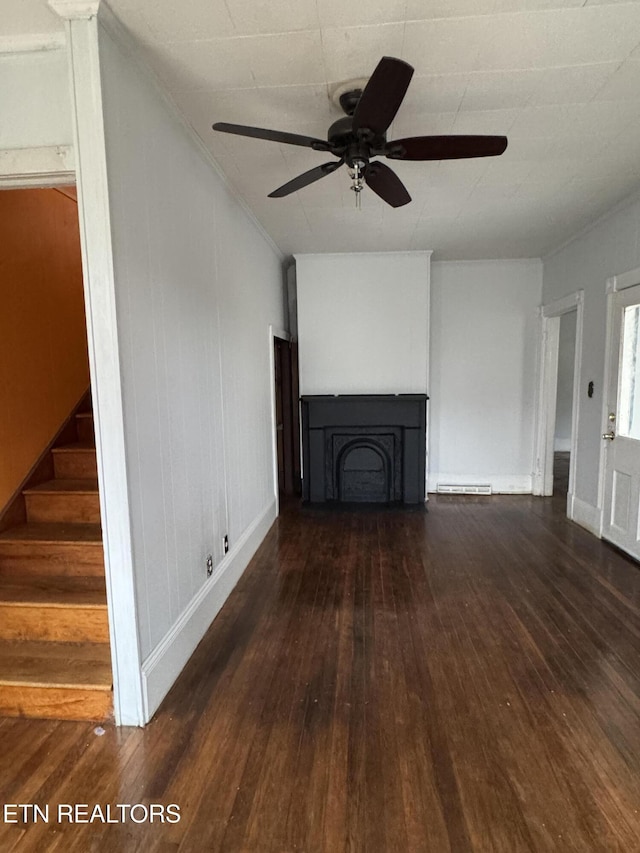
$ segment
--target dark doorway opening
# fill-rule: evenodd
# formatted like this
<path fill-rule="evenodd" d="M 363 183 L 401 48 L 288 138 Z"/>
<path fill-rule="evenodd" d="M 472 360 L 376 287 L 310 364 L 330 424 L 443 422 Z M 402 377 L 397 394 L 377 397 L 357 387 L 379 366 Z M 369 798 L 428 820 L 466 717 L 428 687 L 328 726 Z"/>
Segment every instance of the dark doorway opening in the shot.
<path fill-rule="evenodd" d="M 299 395 L 297 343 L 274 337 L 276 425 L 276 434 L 279 495 L 288 497 L 299 496 L 301 492 L 300 443 L 299 430 L 299 414 L 298 399 Z"/>
<path fill-rule="evenodd" d="M 553 496 L 566 500 L 568 492 L 570 463 L 570 453 L 563 451 L 554 451 L 554 461 L 553 474 L 554 478 L 553 487 Z"/>
<path fill-rule="evenodd" d="M 572 310 L 562 315 L 559 319 L 558 357 L 554 438 L 553 497 L 567 499 L 571 466 L 571 451 L 573 431 L 573 407 L 577 322 L 577 310 Z"/>

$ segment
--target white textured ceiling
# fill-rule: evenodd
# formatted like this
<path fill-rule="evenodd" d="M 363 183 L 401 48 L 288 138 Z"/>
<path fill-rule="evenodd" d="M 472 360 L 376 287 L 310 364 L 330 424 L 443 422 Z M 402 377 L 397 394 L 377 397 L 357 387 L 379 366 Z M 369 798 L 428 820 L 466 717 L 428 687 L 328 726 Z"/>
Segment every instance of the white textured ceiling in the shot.
<path fill-rule="evenodd" d="M 542 256 L 640 186 L 640 3 L 606 0 L 260 0 L 111 0 L 110 7 L 134 36 L 176 104 L 283 253 L 304 252 L 433 249 L 438 259 Z M 382 55 L 398 56 L 414 66 L 416 75 L 387 138 L 426 134 L 507 134 L 510 144 L 502 157 L 434 163 L 388 162 L 405 183 L 414 200 L 403 208 L 391 209 L 370 190 L 363 193 L 362 210 L 357 211 L 346 168 L 284 199 L 267 199 L 268 193 L 294 176 L 332 157 L 309 150 L 213 132 L 210 124 L 223 121 L 287 130 L 325 138 L 328 125 L 342 114 L 329 100 L 335 86 L 346 79 L 369 76 Z M 18 11 L 5 17 L 4 1 L 0 35 L 21 23 Z M 28 0 L 44 22 L 44 0 Z M 26 0 L 8 0 L 18 10 Z"/>

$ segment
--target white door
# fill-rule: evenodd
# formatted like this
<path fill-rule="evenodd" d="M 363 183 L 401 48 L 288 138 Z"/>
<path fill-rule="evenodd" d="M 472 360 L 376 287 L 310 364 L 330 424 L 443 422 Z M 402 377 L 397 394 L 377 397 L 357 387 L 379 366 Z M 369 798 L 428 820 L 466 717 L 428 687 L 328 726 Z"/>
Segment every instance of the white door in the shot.
<path fill-rule="evenodd" d="M 605 488 L 603 512 L 603 537 L 640 560 L 640 284 L 613 294 L 612 334 L 610 348 L 610 373 L 608 385 L 608 411 L 603 436 L 606 445 L 605 464 Z"/>

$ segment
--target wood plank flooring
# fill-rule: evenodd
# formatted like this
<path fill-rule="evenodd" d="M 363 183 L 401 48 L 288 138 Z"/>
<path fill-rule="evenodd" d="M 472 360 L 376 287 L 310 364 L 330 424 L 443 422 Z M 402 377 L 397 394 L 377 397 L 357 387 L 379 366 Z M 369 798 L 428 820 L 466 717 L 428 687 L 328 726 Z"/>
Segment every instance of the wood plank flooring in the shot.
<path fill-rule="evenodd" d="M 635 563 L 562 518 L 562 498 L 440 496 L 429 501 L 429 512 L 340 512 L 288 509 L 278 521 L 160 711 L 145 730 L 108 728 L 98 737 L 91 724 L 0 719 L 0 801 L 50 806 L 50 822 L 0 824 L 1 851 L 66 851 L 272 853 L 362 851 L 368 853 L 557 853 L 636 853 L 640 848 L 640 569 Z M 179 804 L 181 822 L 57 823 L 55 809 L 58 804 Z"/>

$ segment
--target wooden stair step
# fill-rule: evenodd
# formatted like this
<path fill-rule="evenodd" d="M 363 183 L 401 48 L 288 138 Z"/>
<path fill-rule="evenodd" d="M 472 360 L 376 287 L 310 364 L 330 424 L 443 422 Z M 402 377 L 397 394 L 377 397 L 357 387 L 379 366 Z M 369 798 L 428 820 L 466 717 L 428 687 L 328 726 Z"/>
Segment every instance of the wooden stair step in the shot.
<path fill-rule="evenodd" d="M 95 446 L 88 442 L 78 442 L 72 444 L 56 447 L 52 449 L 55 477 L 59 479 L 97 479 L 97 462 Z"/>
<path fill-rule="evenodd" d="M 52 685 L 74 687 L 98 687 L 104 690 L 110 690 L 112 681 L 110 652 L 108 644 L 0 641 L 0 684 L 30 684 L 44 686 Z"/>
<path fill-rule="evenodd" d="M 94 425 L 92 412 L 80 412 L 75 415 L 76 423 L 76 429 L 78 437 L 80 441 L 94 441 Z"/>
<path fill-rule="evenodd" d="M 61 642 L 82 642 L 105 643 L 109 641 L 108 619 L 104 578 L 97 577 L 32 576 L 23 578 L 15 577 L 0 577 L 0 639 L 27 640 L 51 640 Z"/>
<path fill-rule="evenodd" d="M 31 523 L 17 526 L 0 533 L 0 576 L 9 574 L 30 575 L 85 575 L 104 576 L 104 557 L 100 524 L 44 523 Z"/>
<path fill-rule="evenodd" d="M 18 603 L 40 603 L 53 607 L 81 606 L 102 608 L 106 606 L 106 597 L 105 578 L 93 576 L 32 576 L 26 578 L 0 577 L 0 603 L 11 602 Z"/>
<path fill-rule="evenodd" d="M 104 720 L 112 713 L 112 678 L 109 646 L 105 643 L 18 642 L 9 640 L 0 640 L 0 715 L 55 719 Z"/>
<path fill-rule="evenodd" d="M 22 492 L 27 521 L 0 532 L 0 715 L 55 719 L 104 720 L 111 717 L 113 704 L 109 633 L 93 419 L 88 398 L 79 413 L 65 425 L 31 483 Z M 55 478 L 39 484 L 36 478 L 47 470 Z M 25 517 L 22 512 L 14 512 L 11 518 Z"/>
<path fill-rule="evenodd" d="M 96 479 L 53 479 L 27 489 L 24 492 L 28 522 L 58 522 L 99 523 L 100 517 L 98 485 Z"/>
<path fill-rule="evenodd" d="M 51 494 L 56 495 L 62 493 L 74 493 L 96 495 L 98 494 L 98 486 L 97 479 L 93 478 L 70 478 L 68 479 L 54 479 L 43 482 L 24 490 L 24 495 L 33 494 Z"/>

